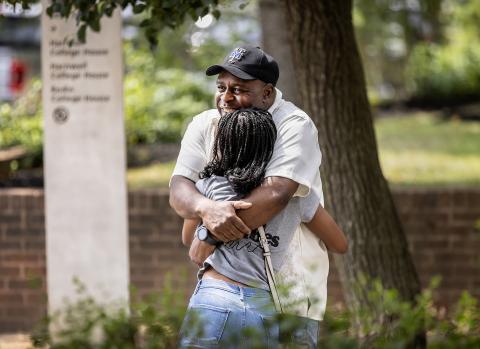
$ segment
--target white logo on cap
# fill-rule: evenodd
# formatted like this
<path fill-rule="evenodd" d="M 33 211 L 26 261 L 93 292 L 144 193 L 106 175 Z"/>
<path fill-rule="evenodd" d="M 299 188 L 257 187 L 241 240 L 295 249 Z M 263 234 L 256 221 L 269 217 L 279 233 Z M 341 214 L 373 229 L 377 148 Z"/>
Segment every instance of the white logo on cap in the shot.
<path fill-rule="evenodd" d="M 246 49 L 241 48 L 237 48 L 229 55 L 229 59 L 228 61 L 229 63 L 233 63 L 237 61 L 240 61 L 244 56 L 246 52 Z"/>

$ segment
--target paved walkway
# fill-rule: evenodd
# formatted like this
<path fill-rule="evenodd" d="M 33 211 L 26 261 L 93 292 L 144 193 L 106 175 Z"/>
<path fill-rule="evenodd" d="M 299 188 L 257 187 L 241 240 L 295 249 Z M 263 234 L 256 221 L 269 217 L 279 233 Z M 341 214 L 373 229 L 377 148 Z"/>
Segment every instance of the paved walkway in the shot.
<path fill-rule="evenodd" d="M 29 340 L 29 335 L 25 334 L 3 334 L 1 335 L 0 336 L 0 349 L 24 349 L 31 348 L 32 346 Z"/>

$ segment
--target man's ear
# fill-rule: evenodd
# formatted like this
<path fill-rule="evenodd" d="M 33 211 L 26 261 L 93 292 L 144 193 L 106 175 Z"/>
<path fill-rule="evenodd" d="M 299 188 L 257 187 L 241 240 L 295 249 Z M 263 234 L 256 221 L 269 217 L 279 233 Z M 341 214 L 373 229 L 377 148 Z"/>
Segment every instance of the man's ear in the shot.
<path fill-rule="evenodd" d="M 264 100 L 270 100 L 274 95 L 275 88 L 274 87 L 271 83 L 267 83 L 269 84 L 266 84 L 263 90 L 263 96 Z"/>

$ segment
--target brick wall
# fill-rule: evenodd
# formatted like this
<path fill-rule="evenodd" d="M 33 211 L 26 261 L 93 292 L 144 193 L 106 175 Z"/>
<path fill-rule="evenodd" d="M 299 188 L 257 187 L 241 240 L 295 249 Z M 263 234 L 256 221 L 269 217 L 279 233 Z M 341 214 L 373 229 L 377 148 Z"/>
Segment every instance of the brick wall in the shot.
<path fill-rule="evenodd" d="M 397 205 L 422 283 L 426 286 L 433 275 L 442 275 L 443 281 L 438 292 L 438 300 L 446 305 L 454 301 L 464 289 L 480 298 L 480 232 L 474 228 L 475 221 L 480 219 L 480 189 L 417 190 L 396 190 L 394 194 Z M 43 210 L 43 191 L 30 189 L 2 189 L 0 193 L 0 333 L 21 330 L 29 330 L 46 312 L 45 257 L 45 234 Z M 167 271 L 171 272 L 175 287 L 189 294 L 195 283 L 195 267 L 187 260 L 187 250 L 180 244 L 180 220 L 169 207 L 167 191 L 163 190 L 147 191 L 129 192 L 130 268 L 131 282 L 141 295 L 160 290 Z M 333 264 L 329 280 L 329 304 L 341 301 L 341 289 Z"/>

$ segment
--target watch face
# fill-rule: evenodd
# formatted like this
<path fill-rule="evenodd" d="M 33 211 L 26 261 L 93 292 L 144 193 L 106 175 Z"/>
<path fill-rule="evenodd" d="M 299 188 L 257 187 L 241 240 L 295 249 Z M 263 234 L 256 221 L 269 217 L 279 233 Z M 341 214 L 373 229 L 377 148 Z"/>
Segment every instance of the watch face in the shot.
<path fill-rule="evenodd" d="M 208 235 L 208 231 L 205 226 L 201 225 L 198 229 L 197 234 L 199 240 L 204 241 L 207 239 Z"/>

